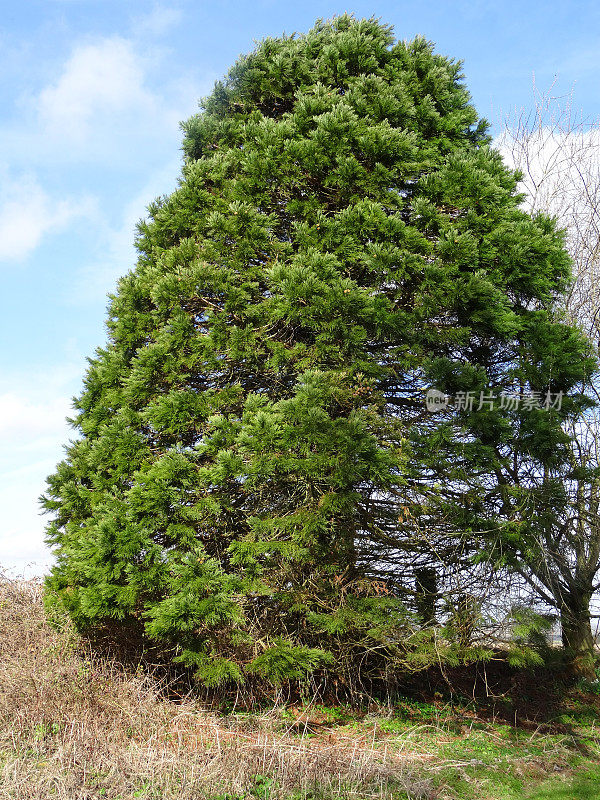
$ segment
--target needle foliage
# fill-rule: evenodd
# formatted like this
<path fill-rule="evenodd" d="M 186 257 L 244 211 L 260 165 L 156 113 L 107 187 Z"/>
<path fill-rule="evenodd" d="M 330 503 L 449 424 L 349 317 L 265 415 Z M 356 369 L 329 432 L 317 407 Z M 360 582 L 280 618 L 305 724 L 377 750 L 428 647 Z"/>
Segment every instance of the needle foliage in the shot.
<path fill-rule="evenodd" d="M 304 34 L 267 39 L 237 63 L 184 127 L 184 162 L 178 189 L 153 203 L 137 237 L 138 263 L 120 282 L 108 308 L 108 342 L 90 361 L 73 422 L 78 435 L 49 481 L 44 506 L 53 514 L 47 536 L 57 555 L 48 590 L 83 629 L 106 622 L 142 626 L 148 638 L 168 642 L 206 685 L 258 678 L 280 683 L 321 669 L 337 675 L 383 676 L 399 667 L 416 669 L 454 647 L 419 626 L 414 611 L 414 567 L 424 556 L 415 539 L 415 521 L 431 532 L 436 513 L 446 536 L 478 522 L 486 507 L 471 487 L 470 505 L 464 505 L 465 475 L 487 476 L 476 491 L 489 491 L 516 440 L 536 465 L 561 450 L 561 414 L 573 413 L 577 397 L 553 413 L 479 409 L 427 414 L 423 392 L 432 385 L 445 392 L 524 389 L 570 392 L 590 368 L 585 344 L 575 331 L 552 321 L 550 307 L 569 279 L 569 259 L 552 220 L 520 211 L 516 175 L 504 166 L 470 100 L 458 62 L 437 54 L 426 40 L 397 41 L 384 23 L 341 16 Z"/>

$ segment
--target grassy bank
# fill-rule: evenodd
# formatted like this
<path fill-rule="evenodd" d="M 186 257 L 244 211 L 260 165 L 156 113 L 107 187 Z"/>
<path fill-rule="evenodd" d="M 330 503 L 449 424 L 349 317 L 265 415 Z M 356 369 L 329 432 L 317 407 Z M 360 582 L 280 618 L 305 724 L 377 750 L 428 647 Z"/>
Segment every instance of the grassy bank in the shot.
<path fill-rule="evenodd" d="M 592 693 L 572 692 L 544 723 L 522 715 L 515 726 L 489 708 L 448 701 L 441 695 L 400 701 L 392 708 L 372 707 L 359 713 L 343 706 L 329 707 L 310 703 L 255 712 L 221 714 L 204 710 L 191 696 L 174 700 L 148 675 L 93 656 L 65 620 L 58 628 L 49 625 L 44 614 L 39 583 L 0 581 L 0 798 L 14 800 L 94 800 L 98 799 L 213 800 L 310 800 L 341 798 L 392 798 L 399 800 L 596 800 L 600 795 L 600 699 Z"/>

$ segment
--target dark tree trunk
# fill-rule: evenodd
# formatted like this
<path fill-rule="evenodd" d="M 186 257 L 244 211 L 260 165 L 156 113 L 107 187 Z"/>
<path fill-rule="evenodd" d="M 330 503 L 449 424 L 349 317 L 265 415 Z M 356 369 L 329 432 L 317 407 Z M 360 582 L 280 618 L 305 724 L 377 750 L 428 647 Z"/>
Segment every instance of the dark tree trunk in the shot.
<path fill-rule="evenodd" d="M 594 668 L 596 653 L 591 627 L 589 601 L 584 598 L 577 598 L 578 602 L 574 602 L 564 606 L 561 610 L 562 643 L 569 656 L 569 671 L 575 677 L 585 677 L 591 679 L 595 677 Z"/>
<path fill-rule="evenodd" d="M 436 624 L 436 604 L 438 597 L 438 588 L 437 575 L 435 569 L 426 567 L 422 567 L 415 570 L 415 597 L 417 612 L 422 624 L 428 626 Z"/>

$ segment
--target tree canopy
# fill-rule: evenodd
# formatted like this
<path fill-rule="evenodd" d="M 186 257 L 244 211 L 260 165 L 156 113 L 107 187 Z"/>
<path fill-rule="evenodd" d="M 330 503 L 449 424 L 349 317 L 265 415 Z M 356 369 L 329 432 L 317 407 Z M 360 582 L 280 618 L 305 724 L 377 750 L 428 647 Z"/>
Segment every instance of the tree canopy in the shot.
<path fill-rule="evenodd" d="M 569 283 L 570 268 L 563 235 L 545 215 L 530 216 L 520 208 L 517 178 L 493 148 L 463 82 L 460 62 L 440 56 L 426 40 L 396 41 L 387 25 L 344 15 L 302 34 L 265 40 L 237 63 L 184 127 L 184 163 L 178 189 L 153 203 L 137 234 L 138 264 L 120 281 L 108 310 L 108 342 L 90 361 L 73 422 L 78 435 L 49 481 L 44 505 L 54 515 L 47 536 L 57 555 L 48 587 L 83 629 L 109 619 L 142 625 L 148 637 L 170 643 L 207 685 L 258 675 L 274 682 L 297 678 L 321 667 L 345 676 L 359 664 L 368 676 L 420 663 L 416 570 L 439 565 L 426 544 L 433 537 L 445 549 L 460 538 L 469 556 L 488 535 L 521 536 L 510 502 L 523 476 L 559 467 L 569 447 L 562 423 L 586 404 L 580 389 L 593 368 L 588 346 L 578 331 L 553 319 L 552 304 Z M 454 398 L 469 392 L 476 402 L 427 411 L 424 392 L 431 387 Z M 554 409 L 523 402 L 525 394 L 542 398 L 550 393 L 563 399 Z M 512 408 L 482 398 L 517 395 Z"/>

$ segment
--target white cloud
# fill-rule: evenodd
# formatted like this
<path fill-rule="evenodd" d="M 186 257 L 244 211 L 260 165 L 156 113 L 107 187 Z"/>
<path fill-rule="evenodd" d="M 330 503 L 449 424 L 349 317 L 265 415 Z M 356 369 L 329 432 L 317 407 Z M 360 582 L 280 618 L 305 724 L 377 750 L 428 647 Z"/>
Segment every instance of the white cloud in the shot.
<path fill-rule="evenodd" d="M 38 443 L 40 438 L 47 438 L 63 432 L 65 428 L 63 421 L 70 411 L 70 398 L 61 396 L 51 397 L 43 402 L 12 392 L 0 394 L 0 441 L 4 452 L 8 446 L 16 447 L 21 450 L 29 449 L 29 445 Z"/>
<path fill-rule="evenodd" d="M 158 37 L 163 35 L 181 22 L 182 16 L 181 11 L 175 8 L 162 6 L 155 6 L 149 13 L 135 19 L 134 24 L 135 35 L 145 37 L 147 36 Z"/>
<path fill-rule="evenodd" d="M 76 162 L 87 162 L 97 168 L 106 165 L 113 175 L 116 168 L 141 173 L 143 161 L 151 175 L 164 177 L 166 162 L 171 168 L 179 140 L 179 121 L 194 110 L 195 100 L 203 91 L 184 75 L 167 86 L 147 88 L 153 70 L 165 55 L 147 48 L 142 56 L 138 40 L 110 37 L 91 43 L 77 45 L 51 82 L 21 108 L 34 116 L 26 123 L 22 118 L 17 126 L 5 125 L 0 131 L 0 153 L 10 169 L 0 166 L 0 261 L 22 261 L 38 248 L 45 235 L 67 229 L 76 218 L 87 217 L 91 222 L 88 230 L 101 235 L 108 232 L 106 260 L 113 263 L 119 259 L 112 256 L 118 234 L 108 228 L 99 211 L 101 199 L 91 199 L 88 193 L 89 177 L 75 169 Z M 139 22 L 155 31 L 176 23 L 179 13 L 173 9 L 157 7 Z M 49 184 L 45 172 L 49 164 L 55 172 L 67 164 L 72 168 L 66 176 L 71 188 L 66 192 Z M 134 222 L 144 214 L 145 206 L 154 196 L 146 196 L 136 209 Z M 130 254 L 134 228 L 126 211 L 127 236 Z M 108 185 L 95 172 L 96 191 L 107 193 Z M 166 187 L 155 182 L 157 195 Z M 172 178 L 180 171 L 176 163 Z M 123 172 L 124 182 L 131 177 Z M 119 254 L 125 249 L 118 244 Z"/>
<path fill-rule="evenodd" d="M 44 542 L 45 519 L 39 513 L 38 499 L 45 489 L 45 479 L 53 470 L 63 454 L 62 447 L 75 434 L 69 428 L 65 418 L 72 413 L 70 396 L 75 385 L 78 381 L 82 366 L 79 360 L 53 372 L 39 371 L 31 375 L 3 374 L 0 383 L 0 505 L 2 512 L 0 527 L 0 568 L 6 567 L 33 574 L 43 572 L 52 559 Z"/>
<path fill-rule="evenodd" d="M 88 198 L 55 200 L 46 192 L 35 178 L 29 175 L 22 175 L 17 178 L 10 178 L 5 175 L 0 178 L 0 261 L 17 261 L 25 259 L 36 249 L 45 235 L 63 230 L 76 218 L 93 213 L 93 203 Z"/>
<path fill-rule="evenodd" d="M 97 43 L 76 47 L 56 83 L 44 89 L 39 96 L 39 110 L 41 119 L 51 133 L 70 140 L 82 140 L 90 134 L 94 121 L 100 116 L 110 116 L 118 131 L 121 118 L 155 111 L 155 96 L 144 87 L 144 72 L 141 60 L 134 51 L 131 42 L 117 37 L 105 39 Z"/>
<path fill-rule="evenodd" d="M 180 138 L 179 121 L 195 111 L 198 97 L 202 96 L 212 82 L 212 76 L 200 85 L 188 74 L 170 75 L 168 82 L 162 79 L 167 52 L 156 46 L 147 46 L 150 36 L 128 39 L 115 36 L 76 46 L 55 80 L 39 92 L 31 103 L 36 118 L 32 137 L 38 143 L 37 154 L 48 152 L 55 157 L 73 162 L 84 159 L 95 163 L 135 162 L 143 152 L 155 153 L 176 147 Z M 159 8 L 143 19 L 141 25 L 156 29 L 175 22 L 178 13 L 173 10 Z M 20 146 L 13 133 L 6 136 L 8 146 Z M 30 147 L 31 152 L 36 153 L 36 147 Z"/>
<path fill-rule="evenodd" d="M 173 190 L 180 171 L 180 158 L 176 157 L 167 162 L 162 168 L 153 172 L 144 185 L 123 209 L 120 226 L 116 227 L 106 225 L 102 231 L 100 244 L 101 256 L 82 268 L 79 278 L 72 285 L 71 301 L 75 304 L 96 300 L 115 290 L 117 280 L 135 267 L 138 255 L 134 244 L 137 222 L 146 216 L 147 206 L 158 197 Z"/>
<path fill-rule="evenodd" d="M 0 157 L 14 166 L 19 165 L 23 170 L 56 168 L 84 163 L 122 170 L 134 167 L 143 159 L 150 165 L 178 148 L 180 137 L 179 122 L 197 110 L 197 100 L 207 92 L 214 82 L 214 74 L 206 75 L 199 81 L 193 71 L 169 69 L 170 50 L 156 44 L 150 35 L 138 36 L 139 31 L 129 38 L 111 36 L 76 44 L 67 59 L 57 65 L 46 84 L 17 98 L 15 108 L 19 112 L 11 119 L 6 119 L 0 129 Z M 176 12 L 160 8 L 142 19 L 141 26 L 148 25 L 155 28 L 175 22 Z"/>
<path fill-rule="evenodd" d="M 0 129 L 0 159 L 14 169 L 59 175 L 59 170 L 69 168 L 68 182 L 97 180 L 97 175 L 90 176 L 77 168 L 85 164 L 92 168 L 106 168 L 106 176 L 121 173 L 121 186 L 133 172 L 141 173 L 143 164 L 149 169 L 160 168 L 179 147 L 181 136 L 179 122 L 197 111 L 197 100 L 209 91 L 216 76 L 208 73 L 199 80 L 193 70 L 171 68 L 172 53 L 148 36 L 126 38 L 114 36 L 76 44 L 67 58 L 46 75 L 46 83 L 18 97 L 13 108 L 16 113 L 9 117 L 6 109 Z M 147 24 L 157 26 L 161 20 L 145 19 Z M 162 12 L 158 15 L 175 19 L 175 15 Z"/>

